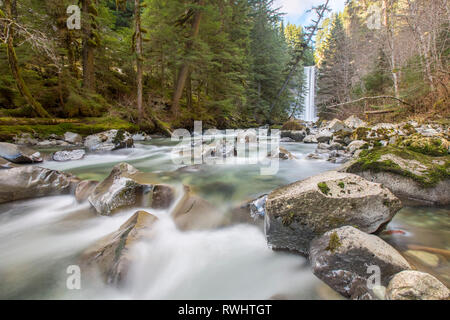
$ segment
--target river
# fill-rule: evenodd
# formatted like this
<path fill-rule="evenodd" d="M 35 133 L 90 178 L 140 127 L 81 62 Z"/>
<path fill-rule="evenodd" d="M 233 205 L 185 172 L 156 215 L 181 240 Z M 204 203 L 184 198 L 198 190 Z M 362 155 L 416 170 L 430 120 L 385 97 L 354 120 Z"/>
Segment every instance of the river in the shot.
<path fill-rule="evenodd" d="M 139 258 L 131 267 L 129 280 L 119 289 L 105 286 L 101 281 L 82 281 L 82 290 L 67 290 L 67 266 L 78 265 L 80 253 L 106 235 L 118 229 L 137 209 L 124 210 L 111 217 L 96 216 L 91 210 L 88 203 L 78 204 L 72 196 L 56 196 L 0 205 L 0 299 L 271 299 L 333 299 L 338 297 L 311 273 L 307 259 L 297 255 L 272 251 L 267 246 L 263 231 L 257 224 L 235 222 L 223 228 L 209 230 L 182 232 L 177 229 L 166 211 L 149 211 L 160 219 L 155 238 L 150 242 L 140 243 L 136 248 Z M 83 160 L 61 163 L 47 161 L 41 166 L 72 173 L 83 179 L 103 180 L 117 163 L 126 162 L 143 172 L 143 179 L 179 185 L 185 184 L 225 213 L 247 201 L 281 186 L 336 168 L 336 165 L 325 161 L 305 159 L 306 155 L 314 151 L 317 146 L 298 143 L 282 143 L 298 160 L 281 161 L 278 173 L 273 176 L 262 176 L 258 165 L 232 165 L 212 166 L 204 165 L 193 170 L 180 170 L 171 159 L 172 142 L 167 139 L 155 139 L 147 143 L 138 143 L 134 149 L 121 150 L 106 154 L 88 154 Z M 441 249 L 445 254 L 433 254 L 437 259 L 419 266 L 438 277 L 448 285 L 450 272 L 448 258 L 444 252 L 450 250 L 450 210 L 443 208 L 404 208 L 389 225 L 384 239 L 401 250 L 430 248 Z M 54 150 L 40 150 L 46 153 Z"/>

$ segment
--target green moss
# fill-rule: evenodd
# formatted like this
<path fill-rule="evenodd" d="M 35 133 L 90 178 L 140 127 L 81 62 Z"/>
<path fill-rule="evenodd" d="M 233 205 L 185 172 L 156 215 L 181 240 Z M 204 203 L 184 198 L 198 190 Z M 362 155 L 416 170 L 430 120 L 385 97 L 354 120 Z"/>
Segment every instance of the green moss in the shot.
<path fill-rule="evenodd" d="M 345 183 L 343 182 L 339 182 L 338 185 L 341 189 L 344 189 L 345 187 Z"/>
<path fill-rule="evenodd" d="M 330 189 L 326 183 L 324 182 L 322 182 L 318 184 L 318 187 L 323 194 L 328 195 L 330 191 Z"/>
<path fill-rule="evenodd" d="M 348 168 L 348 172 L 358 173 L 363 171 L 384 172 L 389 172 L 410 178 L 417 182 L 424 187 L 435 187 L 439 182 L 450 178 L 450 156 L 436 158 L 416 152 L 412 151 L 407 148 L 402 148 L 389 146 L 370 150 L 365 150 L 361 152 L 359 159 Z M 411 160 L 419 162 L 427 168 L 423 175 L 418 175 L 402 168 L 397 164 L 390 160 L 381 161 L 381 156 L 391 154 L 392 154 L 406 160 Z"/>
<path fill-rule="evenodd" d="M 305 128 L 303 125 L 297 122 L 293 121 L 289 121 L 282 126 L 282 130 L 291 131 L 297 131 L 304 130 Z"/>
<path fill-rule="evenodd" d="M 369 128 L 361 127 L 359 128 L 357 128 L 353 133 L 353 140 L 362 140 L 366 141 L 367 139 L 368 134 L 370 131 L 370 129 Z"/>
<path fill-rule="evenodd" d="M 406 148 L 412 151 L 426 155 L 438 157 L 442 156 L 446 156 L 448 153 L 448 143 L 445 139 L 424 137 L 418 134 L 409 137 L 397 140 L 397 144 L 399 147 Z"/>
<path fill-rule="evenodd" d="M 116 145 L 120 144 L 123 141 L 125 132 L 123 129 L 119 129 L 114 139 L 113 138 L 113 143 Z"/>
<path fill-rule="evenodd" d="M 341 248 L 342 244 L 338 235 L 337 232 L 333 232 L 330 236 L 330 237 L 329 243 L 326 249 L 327 251 L 331 251 L 333 254 L 340 246 Z"/>

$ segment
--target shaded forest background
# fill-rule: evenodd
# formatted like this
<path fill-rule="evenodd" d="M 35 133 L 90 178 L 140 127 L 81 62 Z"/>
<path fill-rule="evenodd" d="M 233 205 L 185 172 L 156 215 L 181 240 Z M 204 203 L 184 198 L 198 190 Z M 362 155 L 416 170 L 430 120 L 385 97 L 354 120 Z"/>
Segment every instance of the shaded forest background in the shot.
<path fill-rule="evenodd" d="M 375 110 L 391 110 L 395 119 L 416 115 L 447 118 L 449 111 L 448 95 L 449 65 L 449 31 L 450 9 L 446 0 L 408 0 L 348 1 L 344 13 L 321 20 L 314 47 L 307 40 L 309 30 L 290 24 L 284 26 L 282 12 L 275 7 L 272 0 L 64 0 L 4 0 L 0 14 L 1 29 L 0 66 L 0 125 L 8 125 L 8 129 L 1 129 L 0 135 L 32 130 L 44 123 L 35 118 L 55 118 L 62 126 L 61 131 L 69 129 L 86 133 L 112 127 L 153 132 L 167 132 L 174 128 L 191 128 L 194 120 L 203 120 L 205 127 L 229 128 L 253 127 L 269 123 L 276 126 L 301 113 L 305 90 L 303 66 L 316 64 L 319 68 L 317 96 L 321 119 L 340 118 Z M 82 11 L 81 30 L 67 29 L 68 5 L 78 4 Z M 382 8 L 382 24 L 379 30 L 368 29 L 369 9 L 374 3 Z M 34 119 L 31 128 L 24 118 Z M 285 82 L 286 90 L 280 90 Z"/>

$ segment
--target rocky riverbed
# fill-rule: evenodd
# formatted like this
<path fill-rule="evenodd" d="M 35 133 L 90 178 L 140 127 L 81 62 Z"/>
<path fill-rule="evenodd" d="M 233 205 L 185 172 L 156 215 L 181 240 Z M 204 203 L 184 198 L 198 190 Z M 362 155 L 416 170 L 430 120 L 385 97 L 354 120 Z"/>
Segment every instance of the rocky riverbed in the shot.
<path fill-rule="evenodd" d="M 29 254 L 20 255 L 13 246 L 28 248 L 27 242 L 42 230 L 54 236 L 45 219 L 39 217 L 40 209 L 33 204 L 46 203 L 47 199 L 74 199 L 63 206 L 72 213 L 58 219 L 58 224 L 71 231 L 67 238 L 74 237 L 73 226 L 84 227 L 89 236 L 77 245 L 65 246 L 69 253 L 61 256 L 64 246 L 52 250 L 62 257 L 51 267 L 56 269 L 68 262 L 80 266 L 91 282 L 95 284 L 84 297 L 94 297 L 99 294 L 153 298 L 177 298 L 175 287 L 186 298 L 211 296 L 226 298 L 331 298 L 322 296 L 318 278 L 344 298 L 359 299 L 445 299 L 449 297 L 448 285 L 449 233 L 443 230 L 437 237 L 441 246 L 435 248 L 426 242 L 427 227 L 422 227 L 420 239 L 414 239 L 420 230 L 405 230 L 396 216 L 403 218 L 404 205 L 441 206 L 445 217 L 448 213 L 450 183 L 449 174 L 449 129 L 444 126 L 413 123 L 369 125 L 354 116 L 345 121 L 335 120 L 321 125 L 281 131 L 282 148 L 267 153 L 267 159 L 280 159 L 280 170 L 275 176 L 260 176 L 256 165 L 202 165 L 185 167 L 173 164 L 170 158 L 173 143 L 144 134 L 132 135 L 123 131 L 113 130 L 87 137 L 68 132 L 62 137 L 54 136 L 44 140 L 28 135 L 17 136 L 14 144 L 0 143 L 1 170 L 0 177 L 0 238 L 9 244 L 8 254 L 0 259 L 0 272 L 6 279 L 0 291 L 2 297 L 21 297 L 28 286 L 14 268 L 27 268 L 19 261 L 40 265 L 46 254 L 38 250 L 42 257 L 37 260 Z M 240 297 L 237 287 L 230 287 L 223 296 L 212 293 L 227 286 L 226 282 L 208 282 L 206 269 L 225 274 L 238 272 L 237 279 L 248 277 L 251 267 L 261 270 L 249 278 L 251 288 L 258 288 L 267 281 L 267 288 L 257 293 L 251 289 Z M 206 149 L 209 157 L 227 156 L 238 157 L 238 151 L 226 144 L 214 143 Z M 204 287 L 197 290 L 168 282 L 184 278 Z M 57 278 L 45 297 L 64 297 Z M 185 266 L 173 266 L 176 271 L 171 275 L 161 271 L 181 258 L 185 259 Z M 369 266 L 381 274 L 373 287 L 367 284 L 374 279 Z M 276 264 L 287 272 L 284 276 L 272 276 Z M 39 297 L 38 280 L 32 280 L 33 294 Z M 195 261 L 184 255 L 190 251 L 203 260 Z M 137 279 L 147 267 L 153 274 Z M 222 266 L 213 260 L 231 258 Z M 167 292 L 154 292 L 158 283 Z M 17 230 L 17 240 L 11 239 L 11 230 Z M 38 229 L 26 232 L 26 223 Z M 241 242 L 243 247 L 234 247 L 229 242 Z M 241 257 L 249 250 L 255 250 L 248 258 Z M 419 210 L 406 208 L 414 215 Z M 256 262 L 268 264 L 261 269 Z M 312 277 L 308 264 L 316 277 Z"/>

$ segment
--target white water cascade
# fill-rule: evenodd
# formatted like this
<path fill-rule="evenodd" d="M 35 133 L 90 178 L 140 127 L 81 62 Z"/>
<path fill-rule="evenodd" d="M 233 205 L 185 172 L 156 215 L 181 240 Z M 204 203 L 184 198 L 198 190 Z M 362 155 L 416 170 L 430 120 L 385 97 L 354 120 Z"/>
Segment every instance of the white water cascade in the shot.
<path fill-rule="evenodd" d="M 316 74 L 315 70 L 315 66 L 310 66 L 308 67 L 304 67 L 304 72 L 306 76 L 306 86 L 307 90 L 304 96 L 305 100 L 304 101 L 304 110 L 302 120 L 310 122 L 314 122 L 317 121 L 316 113 L 315 98 L 315 86 L 316 82 L 315 75 Z"/>

